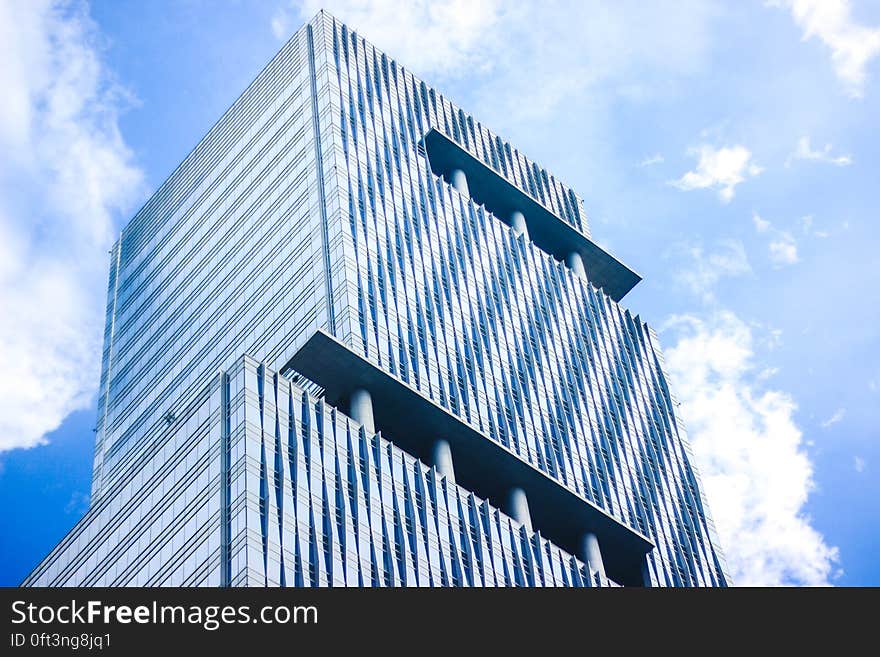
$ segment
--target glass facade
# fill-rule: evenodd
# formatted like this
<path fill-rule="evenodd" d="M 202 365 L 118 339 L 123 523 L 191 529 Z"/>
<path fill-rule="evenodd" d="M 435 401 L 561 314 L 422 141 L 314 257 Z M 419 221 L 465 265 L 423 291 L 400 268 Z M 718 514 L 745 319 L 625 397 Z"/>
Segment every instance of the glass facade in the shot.
<path fill-rule="evenodd" d="M 91 509 L 24 583 L 38 585 L 616 586 L 725 586 L 729 582 L 689 448 L 667 384 L 656 333 L 619 303 L 621 294 L 597 287 L 619 263 L 592 243 L 583 202 L 571 189 L 334 18 L 322 12 L 295 35 L 125 228 L 112 253 Z M 432 426 L 395 426 L 389 408 L 414 394 L 448 417 L 447 435 L 430 435 Z M 318 332 L 364 363 L 360 375 L 319 366 L 311 346 Z M 503 456 L 456 480 L 453 466 L 475 460 L 463 436 L 472 432 Z M 352 395 L 382 378 L 383 391 L 367 414 Z M 562 528 L 546 509 L 551 499 L 570 504 L 575 526 Z M 452 448 L 442 463 L 421 450 L 423 440 L 451 438 Z M 520 506 L 511 507 L 497 482 L 515 482 Z M 433 131 L 452 144 L 439 156 L 427 136 Z M 618 563 L 636 563 L 636 577 Z"/>

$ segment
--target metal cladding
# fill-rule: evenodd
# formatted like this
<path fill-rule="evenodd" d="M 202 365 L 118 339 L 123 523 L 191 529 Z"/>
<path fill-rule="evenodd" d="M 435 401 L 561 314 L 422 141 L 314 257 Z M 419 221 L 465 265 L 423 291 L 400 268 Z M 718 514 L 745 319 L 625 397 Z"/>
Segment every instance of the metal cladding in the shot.
<path fill-rule="evenodd" d="M 729 581 L 653 331 L 618 303 L 641 277 L 592 241 L 583 202 L 569 187 L 324 11 L 296 33 L 124 229 L 112 253 L 91 509 L 24 582 L 28 585 L 531 586 L 725 586 Z"/>

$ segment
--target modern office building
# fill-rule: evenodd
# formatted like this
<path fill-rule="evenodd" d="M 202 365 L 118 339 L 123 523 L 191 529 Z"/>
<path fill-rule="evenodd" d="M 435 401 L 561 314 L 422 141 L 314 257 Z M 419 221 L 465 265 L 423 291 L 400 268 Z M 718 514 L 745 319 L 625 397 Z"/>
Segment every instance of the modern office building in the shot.
<path fill-rule="evenodd" d="M 640 277 L 592 240 L 583 202 L 572 189 L 333 17 L 323 12 L 297 32 L 129 223 L 112 250 L 91 505 L 86 514 L 25 581 L 25 585 L 434 586 L 724 586 L 729 582 L 688 445 L 668 386 L 656 333 L 619 303 Z"/>

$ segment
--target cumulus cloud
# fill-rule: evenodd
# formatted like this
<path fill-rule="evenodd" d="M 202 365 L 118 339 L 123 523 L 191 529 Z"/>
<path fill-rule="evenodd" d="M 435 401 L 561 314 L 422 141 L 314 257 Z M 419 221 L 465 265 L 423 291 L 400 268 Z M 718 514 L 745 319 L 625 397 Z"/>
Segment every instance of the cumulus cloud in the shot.
<path fill-rule="evenodd" d="M 594 119 L 608 99 L 622 97 L 643 99 L 655 90 L 667 93 L 670 82 L 704 69 L 711 43 L 709 25 L 718 12 L 715 6 L 702 0 L 680 0 L 674 13 L 662 6 L 630 0 L 584 2 L 577 0 L 545 0 L 536 12 L 534 4 L 483 0 L 309 0 L 288 3 L 276 16 L 277 21 L 295 17 L 296 24 L 310 18 L 322 7 L 367 37 L 374 44 L 420 75 L 448 84 L 464 71 L 473 84 L 456 91 L 456 99 L 481 107 L 480 117 L 497 129 L 509 128 L 511 124 L 534 123 L 551 115 L 567 103 L 588 97 L 595 111 L 588 116 L 575 117 L 583 131 L 585 120 Z M 535 94 L 536 83 L 541 93 Z"/>
<path fill-rule="evenodd" d="M 696 169 L 686 173 L 679 179 L 670 183 L 675 186 L 686 191 L 697 189 L 718 188 L 721 201 L 728 204 L 734 196 L 735 187 L 743 182 L 749 177 L 754 177 L 761 173 L 762 168 L 753 161 L 751 152 L 745 147 L 740 145 L 729 147 L 716 148 L 709 145 L 703 145 L 698 148 L 690 150 L 691 154 L 698 158 Z"/>
<path fill-rule="evenodd" d="M 753 213 L 753 222 L 758 233 L 766 233 L 772 229 L 772 223 L 764 219 L 756 213 Z"/>
<path fill-rule="evenodd" d="M 799 160 L 829 163 L 838 166 L 846 166 L 851 165 L 853 161 L 851 155 L 843 155 L 833 156 L 831 153 L 832 145 L 827 143 L 822 150 L 813 150 L 811 146 L 809 137 L 804 136 L 799 139 L 796 149 L 786 160 L 785 166 L 789 168 L 794 161 Z"/>
<path fill-rule="evenodd" d="M 279 40 L 283 40 L 289 37 L 291 32 L 290 15 L 283 9 L 277 12 L 271 19 L 270 26 L 274 37 Z"/>
<path fill-rule="evenodd" d="M 665 352 L 666 364 L 701 475 L 705 491 L 734 582 L 739 585 L 828 585 L 837 574 L 838 550 L 830 545 L 814 527 L 804 509 L 814 485 L 813 465 L 805 449 L 803 434 L 795 420 L 796 403 L 786 391 L 767 389 L 754 365 L 756 339 L 750 326 L 728 311 L 719 312 L 705 319 L 690 315 L 672 317 L 663 328 L 676 344 Z"/>
<path fill-rule="evenodd" d="M 760 234 L 765 234 L 769 236 L 768 247 L 769 256 L 772 263 L 778 267 L 795 264 L 799 261 L 797 242 L 793 234 L 787 231 L 776 228 L 771 222 L 754 213 L 753 220 L 756 230 Z"/>
<path fill-rule="evenodd" d="M 796 23 L 803 31 L 803 38 L 807 40 L 817 36 L 831 51 L 832 62 L 836 75 L 844 84 L 849 95 L 854 98 L 862 98 L 867 77 L 866 70 L 869 62 L 880 53 L 880 27 L 869 28 L 859 24 L 853 20 L 849 0 L 781 0 L 773 4 L 788 6 Z"/>
<path fill-rule="evenodd" d="M 854 459 L 854 468 L 857 473 L 861 473 L 865 471 L 867 464 L 864 458 L 857 456 Z"/>
<path fill-rule="evenodd" d="M 766 367 L 757 374 L 757 378 L 760 382 L 768 379 L 776 375 L 779 371 L 779 369 L 775 367 Z"/>
<path fill-rule="evenodd" d="M 277 35 L 282 26 L 287 26 L 295 12 L 298 23 L 312 18 L 320 9 L 325 8 L 365 36 L 371 41 L 420 75 L 432 74 L 440 77 L 474 67 L 485 68 L 488 60 L 482 56 L 492 35 L 492 27 L 498 21 L 502 10 L 500 0 L 375 0 L 368 2 L 361 0 L 344 0 L 338 1 L 306 0 L 300 3 L 283 8 L 272 18 L 272 29 Z"/>
<path fill-rule="evenodd" d="M 722 278 L 739 276 L 751 272 L 752 270 L 742 243 L 736 240 L 720 240 L 713 250 L 707 252 L 701 244 L 681 244 L 671 250 L 671 257 L 680 265 L 675 274 L 676 279 L 695 295 L 706 302 L 714 301 L 714 288 Z"/>
<path fill-rule="evenodd" d="M 107 252 L 114 235 L 114 216 L 140 198 L 142 178 L 119 132 L 117 118 L 125 97 L 100 60 L 96 30 L 83 4 L 17 1 L 0 3 L 0 84 L 4 97 L 0 109 L 0 267 L 0 450 L 38 445 L 71 412 L 88 406 L 97 387 L 106 286 Z"/>
<path fill-rule="evenodd" d="M 792 236 L 788 233 L 782 233 L 780 238 L 771 241 L 768 245 L 771 261 L 778 266 L 790 265 L 797 263 L 799 259 L 796 242 Z"/>
<path fill-rule="evenodd" d="M 846 409 L 842 408 L 838 408 L 828 419 L 820 423 L 822 427 L 827 429 L 843 420 L 846 414 Z"/>

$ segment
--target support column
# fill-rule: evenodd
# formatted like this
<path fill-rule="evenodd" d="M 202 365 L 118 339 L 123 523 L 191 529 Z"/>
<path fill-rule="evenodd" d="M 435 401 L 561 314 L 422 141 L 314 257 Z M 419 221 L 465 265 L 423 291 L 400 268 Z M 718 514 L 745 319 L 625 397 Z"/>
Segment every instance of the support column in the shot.
<path fill-rule="evenodd" d="M 524 526 L 531 533 L 533 530 L 527 496 L 524 490 L 520 487 L 513 487 L 508 492 L 506 503 L 506 512 L 515 520 Z"/>
<path fill-rule="evenodd" d="M 518 211 L 513 211 L 510 216 L 510 222 L 515 234 L 520 235 L 520 234 L 524 235 L 526 239 L 529 239 L 529 234 L 526 220 L 522 212 Z"/>
<path fill-rule="evenodd" d="M 591 572 L 598 572 L 604 578 L 606 575 L 598 540 L 595 534 L 591 532 L 586 532 L 582 540 L 582 558 L 587 563 L 588 567 Z"/>
<path fill-rule="evenodd" d="M 443 439 L 439 439 L 434 442 L 432 449 L 432 457 L 433 465 L 441 476 L 445 476 L 451 483 L 455 484 L 455 476 L 452 457 L 451 447 L 448 441 Z"/>
<path fill-rule="evenodd" d="M 465 196 L 470 197 L 469 187 L 466 175 L 461 169 L 453 169 L 450 173 L 450 180 L 454 188 L 460 193 Z"/>
<path fill-rule="evenodd" d="M 371 436 L 376 433 L 371 395 L 366 389 L 358 388 L 353 391 L 350 396 L 349 411 L 350 417 L 357 422 L 364 425 L 366 433 Z"/>
<path fill-rule="evenodd" d="M 582 256 L 576 251 L 572 251 L 565 257 L 565 264 L 577 275 L 586 279 L 586 274 Z"/>

